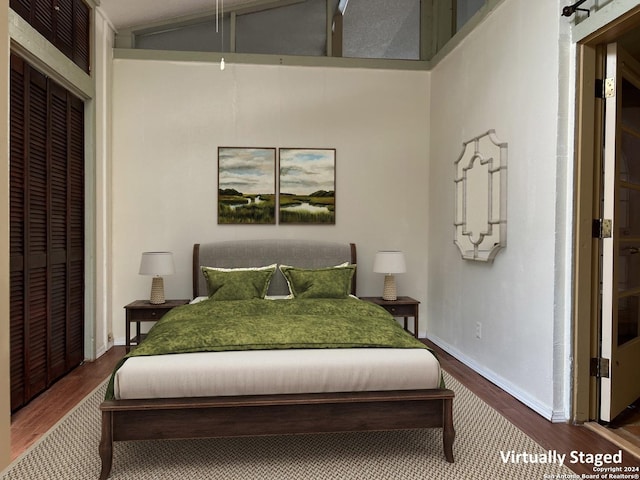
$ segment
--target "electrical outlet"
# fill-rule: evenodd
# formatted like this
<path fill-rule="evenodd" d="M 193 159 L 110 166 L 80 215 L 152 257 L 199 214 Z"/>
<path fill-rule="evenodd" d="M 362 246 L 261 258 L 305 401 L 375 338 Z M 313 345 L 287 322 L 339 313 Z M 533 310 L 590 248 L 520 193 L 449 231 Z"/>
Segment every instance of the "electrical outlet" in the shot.
<path fill-rule="evenodd" d="M 475 335 L 478 339 L 482 338 L 482 323 L 480 322 L 476 322 L 476 330 Z"/>

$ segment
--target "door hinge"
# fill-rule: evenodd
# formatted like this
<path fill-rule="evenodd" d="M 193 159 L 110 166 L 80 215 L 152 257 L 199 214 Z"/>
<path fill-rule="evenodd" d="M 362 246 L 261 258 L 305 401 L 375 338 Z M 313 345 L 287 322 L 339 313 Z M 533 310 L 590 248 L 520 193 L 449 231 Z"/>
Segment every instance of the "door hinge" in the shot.
<path fill-rule="evenodd" d="M 612 219 L 594 219 L 592 225 L 592 238 L 610 238 L 612 235 Z"/>
<path fill-rule="evenodd" d="M 611 77 L 610 78 L 606 78 L 604 81 L 604 98 L 611 98 L 615 96 L 615 78 Z"/>
<path fill-rule="evenodd" d="M 595 98 L 611 98 L 615 96 L 615 78 L 607 78 L 605 79 L 595 79 L 595 85 L 594 83 L 595 91 Z"/>
<path fill-rule="evenodd" d="M 609 359 L 603 358 L 590 358 L 590 376 L 594 376 L 598 378 L 609 378 L 609 368 L 610 364 Z"/>

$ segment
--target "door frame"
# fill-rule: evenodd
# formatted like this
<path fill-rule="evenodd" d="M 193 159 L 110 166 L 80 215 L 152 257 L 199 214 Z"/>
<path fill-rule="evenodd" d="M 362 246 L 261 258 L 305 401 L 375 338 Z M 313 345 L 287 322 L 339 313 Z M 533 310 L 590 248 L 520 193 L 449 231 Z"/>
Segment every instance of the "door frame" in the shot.
<path fill-rule="evenodd" d="M 576 45 L 576 104 L 574 190 L 574 239 L 572 345 L 573 358 L 571 399 L 572 409 L 571 419 L 575 424 L 599 418 L 598 406 L 599 386 L 595 377 L 591 376 L 590 367 L 591 359 L 599 357 L 600 301 L 598 280 L 599 268 L 599 240 L 593 238 L 592 229 L 593 219 L 598 218 L 601 181 L 600 171 L 602 163 L 601 147 L 603 128 L 602 116 L 605 102 L 595 97 L 596 79 L 604 79 L 604 56 L 606 52 L 606 44 L 614 42 L 625 33 L 640 27 L 640 7 L 639 5 L 580 41 Z"/>

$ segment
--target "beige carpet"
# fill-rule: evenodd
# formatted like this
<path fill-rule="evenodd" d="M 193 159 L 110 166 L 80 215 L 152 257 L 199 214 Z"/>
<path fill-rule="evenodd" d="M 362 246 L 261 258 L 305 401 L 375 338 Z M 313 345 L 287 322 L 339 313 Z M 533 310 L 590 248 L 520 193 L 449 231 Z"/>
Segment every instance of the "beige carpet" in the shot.
<path fill-rule="evenodd" d="M 210 479 L 214 480 L 247 479 L 266 480 L 304 479 L 366 480 L 483 479 L 535 480 L 546 478 L 565 478 L 572 473 L 568 468 L 553 464 L 503 462 L 501 452 L 536 454 L 546 453 L 542 448 L 454 379 L 446 375 L 447 386 L 456 392 L 454 404 L 454 419 L 457 436 L 454 446 L 455 464 L 446 463 L 442 451 L 442 438 L 440 430 L 418 430 L 398 432 L 386 432 L 176 441 L 120 442 L 115 445 L 112 480 Z M 100 417 L 98 407 L 104 394 L 105 384 L 92 394 L 36 444 L 0 474 L 2 480 L 79 480 L 98 479 L 100 468 L 98 449 L 100 430 Z"/>

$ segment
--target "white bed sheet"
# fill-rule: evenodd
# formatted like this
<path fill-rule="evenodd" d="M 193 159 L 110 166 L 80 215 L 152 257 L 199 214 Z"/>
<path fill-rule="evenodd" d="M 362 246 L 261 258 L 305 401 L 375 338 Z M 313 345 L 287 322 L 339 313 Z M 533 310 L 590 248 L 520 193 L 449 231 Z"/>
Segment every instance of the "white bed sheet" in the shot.
<path fill-rule="evenodd" d="M 422 389 L 439 388 L 441 373 L 439 363 L 430 351 L 423 349 L 400 349 L 356 348 L 348 349 L 271 350 L 192 353 L 129 358 L 116 373 L 114 386 L 115 398 L 123 399 L 163 398 L 301 393 Z"/>

